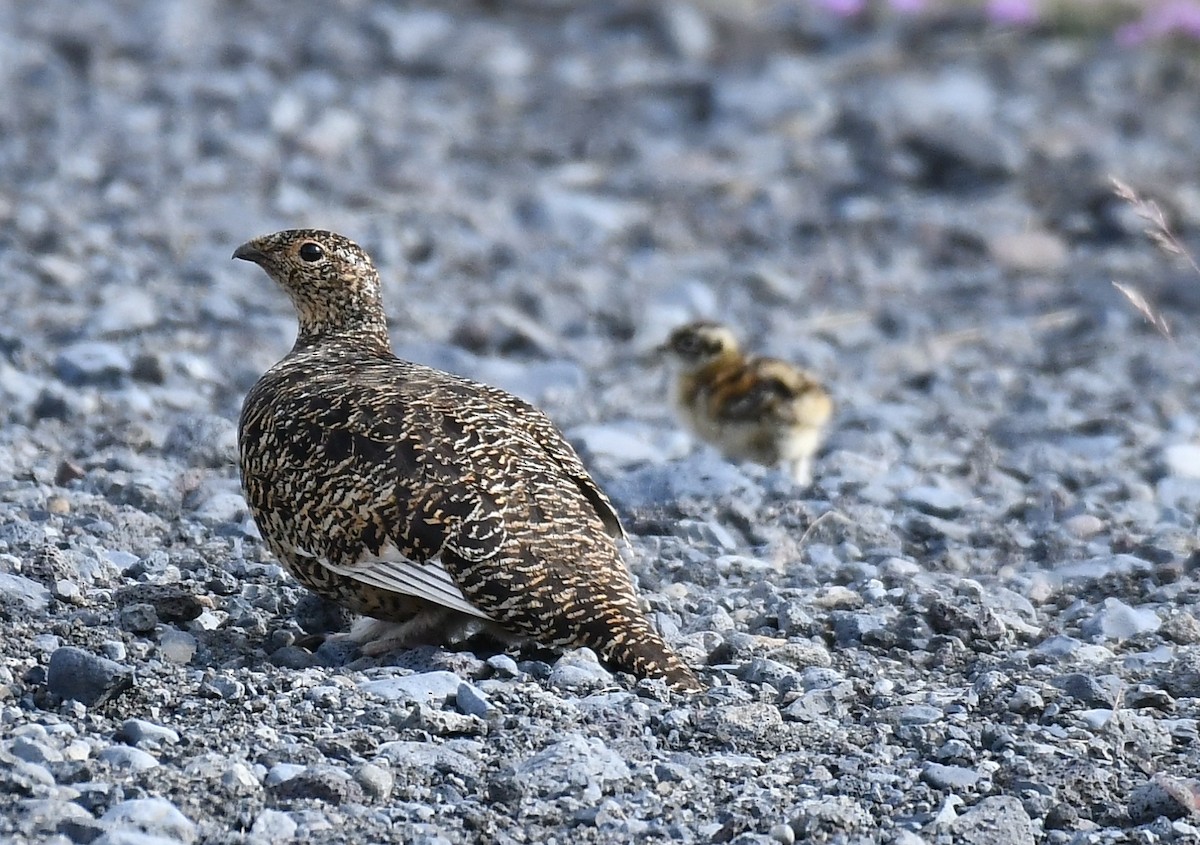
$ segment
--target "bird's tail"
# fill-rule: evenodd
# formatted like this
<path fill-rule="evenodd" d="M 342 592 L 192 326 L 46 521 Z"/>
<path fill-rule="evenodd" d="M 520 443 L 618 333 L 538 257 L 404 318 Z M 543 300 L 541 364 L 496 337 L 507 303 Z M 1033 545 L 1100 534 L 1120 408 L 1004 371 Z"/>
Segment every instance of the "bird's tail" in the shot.
<path fill-rule="evenodd" d="M 598 650 L 602 659 L 615 668 L 641 677 L 664 678 L 672 688 L 687 692 L 698 692 L 706 689 L 691 668 L 687 666 L 645 619 L 638 619 L 618 628 L 610 629 L 606 641 Z"/>

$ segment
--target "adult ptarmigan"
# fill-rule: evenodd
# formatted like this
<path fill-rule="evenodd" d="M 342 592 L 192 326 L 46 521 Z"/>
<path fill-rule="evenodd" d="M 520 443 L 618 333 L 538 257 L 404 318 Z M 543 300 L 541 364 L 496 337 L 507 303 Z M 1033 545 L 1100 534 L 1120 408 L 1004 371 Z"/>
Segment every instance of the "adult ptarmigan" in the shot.
<path fill-rule="evenodd" d="M 257 263 L 288 294 L 300 320 L 294 348 L 256 383 L 245 399 L 238 430 L 242 482 L 252 514 L 270 550 L 304 586 L 376 621 L 351 632 L 370 654 L 422 642 L 442 643 L 475 624 L 499 634 L 557 647 L 590 647 L 612 666 L 640 677 L 661 677 L 680 689 L 697 690 L 702 685 L 645 618 L 616 544 L 623 532 L 611 502 L 591 479 L 574 450 L 544 414 L 507 392 L 394 357 L 386 325 L 378 273 L 363 250 L 344 236 L 321 230 L 288 230 L 254 239 L 236 249 L 233 257 Z"/>

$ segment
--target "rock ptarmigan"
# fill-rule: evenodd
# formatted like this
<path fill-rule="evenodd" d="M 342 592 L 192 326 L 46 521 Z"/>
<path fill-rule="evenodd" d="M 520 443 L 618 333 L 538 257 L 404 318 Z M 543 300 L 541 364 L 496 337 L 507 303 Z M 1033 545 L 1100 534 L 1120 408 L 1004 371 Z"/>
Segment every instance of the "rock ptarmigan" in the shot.
<path fill-rule="evenodd" d="M 660 677 L 679 689 L 698 690 L 702 685 L 645 618 L 615 541 L 624 534 L 612 504 L 592 480 L 573 449 L 545 414 L 507 392 L 394 357 L 386 325 L 378 273 L 363 249 L 343 236 L 322 230 L 289 230 L 254 239 L 236 249 L 233 257 L 257 263 L 288 294 L 300 321 L 294 348 L 256 383 L 245 399 L 238 429 L 243 487 L 254 518 L 269 549 L 304 586 L 372 619 L 351 632 L 369 654 L 418 643 L 441 643 L 478 624 L 503 637 L 558 647 L 590 647 L 612 667 L 643 677 Z"/>

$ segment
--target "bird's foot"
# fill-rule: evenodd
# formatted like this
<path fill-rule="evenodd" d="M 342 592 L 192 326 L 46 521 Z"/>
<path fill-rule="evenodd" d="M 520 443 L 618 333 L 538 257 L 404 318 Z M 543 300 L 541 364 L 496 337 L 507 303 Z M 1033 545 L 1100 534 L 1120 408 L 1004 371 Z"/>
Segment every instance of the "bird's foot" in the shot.
<path fill-rule="evenodd" d="M 430 644 L 443 644 L 453 638 L 454 633 L 461 624 L 458 614 L 442 609 L 422 611 L 404 622 L 392 622 L 364 616 L 354 622 L 349 632 L 333 635 L 333 638 L 349 640 L 358 644 L 364 656 L 377 657 L 395 650 Z"/>
<path fill-rule="evenodd" d="M 350 631 L 331 634 L 327 639 L 336 642 L 352 642 L 358 645 L 363 655 L 372 657 L 379 656 L 396 649 L 408 647 L 415 644 L 411 629 L 411 621 L 402 623 L 389 622 L 368 617 L 361 617 L 353 623 Z"/>

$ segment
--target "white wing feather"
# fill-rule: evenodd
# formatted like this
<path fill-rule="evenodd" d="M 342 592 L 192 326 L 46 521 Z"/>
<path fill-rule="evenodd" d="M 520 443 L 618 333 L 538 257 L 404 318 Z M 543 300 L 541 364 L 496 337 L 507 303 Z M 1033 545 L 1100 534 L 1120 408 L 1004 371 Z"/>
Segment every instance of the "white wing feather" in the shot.
<path fill-rule="evenodd" d="M 321 565 L 333 572 L 382 589 L 411 596 L 482 619 L 491 619 L 485 613 L 468 601 L 445 568 L 439 562 L 414 563 L 403 556 L 394 546 L 388 545 L 376 556 L 364 556 L 352 565 L 337 565 L 321 559 Z M 312 559 L 318 556 L 298 548 L 296 552 Z"/>

